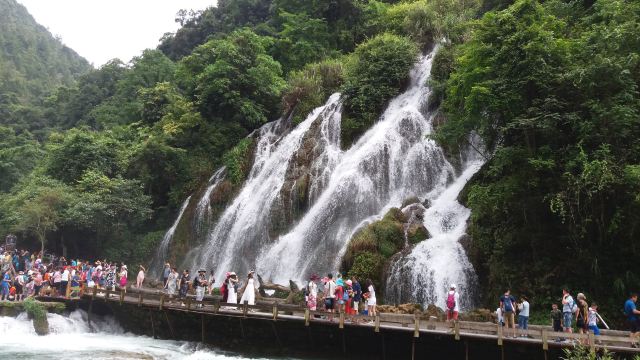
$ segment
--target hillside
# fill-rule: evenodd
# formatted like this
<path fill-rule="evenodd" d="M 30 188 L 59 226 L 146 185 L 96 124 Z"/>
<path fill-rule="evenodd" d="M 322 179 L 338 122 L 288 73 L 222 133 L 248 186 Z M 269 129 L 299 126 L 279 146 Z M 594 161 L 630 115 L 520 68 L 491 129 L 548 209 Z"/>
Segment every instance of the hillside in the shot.
<path fill-rule="evenodd" d="M 60 85 L 71 85 L 78 75 L 87 72 L 90 68 L 89 63 L 71 49 L 65 46 L 45 28 L 37 23 L 27 11 L 25 7 L 13 0 L 0 0 L 0 124 L 13 125 L 20 129 L 35 129 L 42 120 L 42 114 L 32 107 L 42 103 L 44 96 Z"/>

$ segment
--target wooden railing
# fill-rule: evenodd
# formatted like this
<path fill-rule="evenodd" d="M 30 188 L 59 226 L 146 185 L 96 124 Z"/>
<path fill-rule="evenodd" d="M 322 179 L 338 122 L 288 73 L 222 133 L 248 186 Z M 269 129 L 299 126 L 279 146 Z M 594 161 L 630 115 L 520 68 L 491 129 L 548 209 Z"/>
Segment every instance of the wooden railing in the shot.
<path fill-rule="evenodd" d="M 592 334 L 576 334 L 552 332 L 550 327 L 531 325 L 529 330 L 515 330 L 516 337 L 511 336 L 515 331 L 492 323 L 463 321 L 449 322 L 440 321 L 435 318 L 417 315 L 381 313 L 375 316 L 359 315 L 350 315 L 343 313 L 329 313 L 325 311 L 312 311 L 300 305 L 286 304 L 280 299 L 272 301 L 258 301 L 257 305 L 223 303 L 221 297 L 205 295 L 202 301 L 197 301 L 195 296 L 191 294 L 182 299 L 176 297 L 172 298 L 163 291 L 157 290 L 130 288 L 124 289 L 118 288 L 114 291 L 94 288 L 84 291 L 82 297 L 90 301 L 89 309 L 94 301 L 105 301 L 131 304 L 161 311 L 179 311 L 202 314 L 260 318 L 275 321 L 283 320 L 304 322 L 305 327 L 314 323 L 335 324 L 340 330 L 348 326 L 371 327 L 375 333 L 385 329 L 410 332 L 416 338 L 423 335 L 434 334 L 452 336 L 456 341 L 463 338 L 495 341 L 498 346 L 503 346 L 507 342 L 540 345 L 546 352 L 551 346 L 558 347 L 572 346 L 579 343 L 594 350 L 603 348 L 620 353 L 640 353 L 640 349 L 633 348 L 631 340 L 627 332 L 602 330 L 602 335 L 596 337 Z"/>

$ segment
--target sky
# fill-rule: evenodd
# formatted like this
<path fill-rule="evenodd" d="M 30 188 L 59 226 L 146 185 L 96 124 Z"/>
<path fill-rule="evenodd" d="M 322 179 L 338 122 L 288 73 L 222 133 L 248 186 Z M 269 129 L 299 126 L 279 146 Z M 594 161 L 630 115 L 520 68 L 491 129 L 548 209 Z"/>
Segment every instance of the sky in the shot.
<path fill-rule="evenodd" d="M 139 55 L 144 49 L 156 47 L 165 32 L 174 32 L 179 28 L 179 24 L 175 23 L 175 15 L 181 9 L 202 10 L 215 4 L 215 0 L 18 0 L 40 24 L 46 27 L 55 36 L 59 36 L 64 44 L 73 49 L 96 67 L 102 65 L 111 59 L 118 58 L 126 62 Z"/>

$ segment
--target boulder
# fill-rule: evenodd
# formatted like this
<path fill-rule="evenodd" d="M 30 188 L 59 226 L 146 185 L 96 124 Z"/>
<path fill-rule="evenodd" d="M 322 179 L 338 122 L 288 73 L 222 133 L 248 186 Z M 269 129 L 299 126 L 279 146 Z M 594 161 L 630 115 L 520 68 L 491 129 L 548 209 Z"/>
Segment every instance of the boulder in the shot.
<path fill-rule="evenodd" d="M 399 313 L 404 314 L 409 314 L 422 313 L 422 305 L 409 303 L 410 304 L 402 304 L 398 306 L 398 309 Z"/>
<path fill-rule="evenodd" d="M 494 322 L 494 313 L 487 309 L 474 309 L 474 310 L 460 314 L 459 318 L 464 321 L 483 322 Z"/>
<path fill-rule="evenodd" d="M 429 304 L 424 312 L 425 317 L 427 317 L 427 318 L 432 316 L 439 320 L 445 320 L 446 316 L 445 315 L 445 311 L 442 309 L 433 304 Z"/>
<path fill-rule="evenodd" d="M 418 222 L 413 222 L 415 223 L 410 224 L 407 230 L 407 239 L 410 244 L 416 244 L 420 242 L 429 238 L 430 236 L 429 232 L 423 224 Z"/>

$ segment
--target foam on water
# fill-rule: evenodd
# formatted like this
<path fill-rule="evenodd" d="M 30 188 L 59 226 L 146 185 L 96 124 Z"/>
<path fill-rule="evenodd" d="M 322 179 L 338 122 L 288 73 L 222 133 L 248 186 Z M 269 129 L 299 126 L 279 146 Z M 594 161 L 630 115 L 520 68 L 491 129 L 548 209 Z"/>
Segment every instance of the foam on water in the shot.
<path fill-rule="evenodd" d="M 9 317 L 0 317 L 0 358 L 5 359 L 92 359 L 97 360 L 134 359 L 160 359 L 171 360 L 175 359 L 218 360 L 248 359 L 246 357 L 205 347 L 195 343 L 176 341 L 156 340 L 151 338 L 124 333 L 121 327 L 111 318 L 97 319 L 91 321 L 95 331 L 91 331 L 86 321 L 86 313 L 78 310 L 67 316 L 52 314 L 47 314 L 51 333 L 46 336 L 38 336 L 33 329 L 31 322 L 24 313 L 15 318 Z"/>

